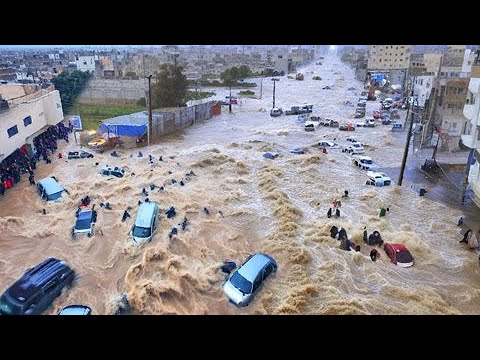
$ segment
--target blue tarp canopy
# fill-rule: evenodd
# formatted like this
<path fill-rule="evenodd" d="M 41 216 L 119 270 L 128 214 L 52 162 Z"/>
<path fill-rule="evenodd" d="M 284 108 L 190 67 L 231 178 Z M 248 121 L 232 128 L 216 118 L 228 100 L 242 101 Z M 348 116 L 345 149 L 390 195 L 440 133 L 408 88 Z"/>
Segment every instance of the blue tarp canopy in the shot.
<path fill-rule="evenodd" d="M 102 133 L 111 132 L 119 136 L 124 136 L 139 137 L 147 132 L 148 119 L 148 115 L 144 112 L 139 112 L 128 115 L 124 115 L 104 120 L 100 125 L 99 129 Z"/>

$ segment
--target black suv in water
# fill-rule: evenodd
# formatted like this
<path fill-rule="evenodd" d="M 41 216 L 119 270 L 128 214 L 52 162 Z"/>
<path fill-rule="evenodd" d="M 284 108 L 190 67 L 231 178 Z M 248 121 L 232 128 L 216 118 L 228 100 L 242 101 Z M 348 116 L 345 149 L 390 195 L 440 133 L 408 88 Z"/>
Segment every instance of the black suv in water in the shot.
<path fill-rule="evenodd" d="M 4 292 L 0 299 L 0 314 L 5 315 L 36 315 L 40 314 L 51 305 L 55 298 L 59 296 L 63 288 L 72 284 L 75 277 L 75 272 L 63 261 L 50 257 L 41 263 L 30 269 L 18 280 Z"/>

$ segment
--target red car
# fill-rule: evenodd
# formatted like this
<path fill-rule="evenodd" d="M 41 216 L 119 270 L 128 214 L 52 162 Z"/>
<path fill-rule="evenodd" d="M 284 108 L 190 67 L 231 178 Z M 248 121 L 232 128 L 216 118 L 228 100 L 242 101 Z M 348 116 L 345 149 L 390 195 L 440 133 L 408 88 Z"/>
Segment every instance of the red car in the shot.
<path fill-rule="evenodd" d="M 384 249 L 387 254 L 390 258 L 392 262 L 398 266 L 403 267 L 408 267 L 413 266 L 414 261 L 413 257 L 406 247 L 402 244 L 388 243 L 384 243 Z"/>
<path fill-rule="evenodd" d="M 383 113 L 381 110 L 379 111 L 373 111 L 373 117 L 376 119 L 382 119 Z"/>

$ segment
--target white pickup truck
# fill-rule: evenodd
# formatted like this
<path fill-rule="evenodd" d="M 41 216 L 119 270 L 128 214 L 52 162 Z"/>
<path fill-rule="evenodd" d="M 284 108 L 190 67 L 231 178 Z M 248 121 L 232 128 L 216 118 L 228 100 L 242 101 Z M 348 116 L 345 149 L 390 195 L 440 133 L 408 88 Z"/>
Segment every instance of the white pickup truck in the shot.
<path fill-rule="evenodd" d="M 367 156 L 357 156 L 353 158 L 353 164 L 364 170 L 372 170 L 377 167 L 376 166 L 373 162 L 372 158 Z"/>
<path fill-rule="evenodd" d="M 389 177 L 384 173 L 378 172 L 369 171 L 367 172 L 368 180 L 366 181 L 366 185 L 381 186 L 386 186 L 391 185 L 391 178 Z"/>
<path fill-rule="evenodd" d="M 349 145 L 343 149 L 342 148 L 342 152 L 346 152 L 350 154 L 363 154 L 365 151 L 364 147 L 359 143 L 351 143 L 353 144 Z"/>

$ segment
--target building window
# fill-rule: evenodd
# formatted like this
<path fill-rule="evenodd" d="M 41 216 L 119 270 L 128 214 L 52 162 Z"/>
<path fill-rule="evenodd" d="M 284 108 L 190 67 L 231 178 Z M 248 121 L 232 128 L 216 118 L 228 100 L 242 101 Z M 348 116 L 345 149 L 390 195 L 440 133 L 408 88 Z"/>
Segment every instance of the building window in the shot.
<path fill-rule="evenodd" d="M 23 119 L 24 126 L 26 127 L 31 124 L 32 124 L 32 120 L 31 116 L 27 116 L 27 117 Z"/>
<path fill-rule="evenodd" d="M 17 134 L 18 133 L 18 129 L 17 125 L 16 125 L 12 127 L 7 130 L 8 136 L 10 138 Z"/>
<path fill-rule="evenodd" d="M 458 88 L 458 94 L 460 95 L 464 93 L 464 89 L 462 88 Z"/>

